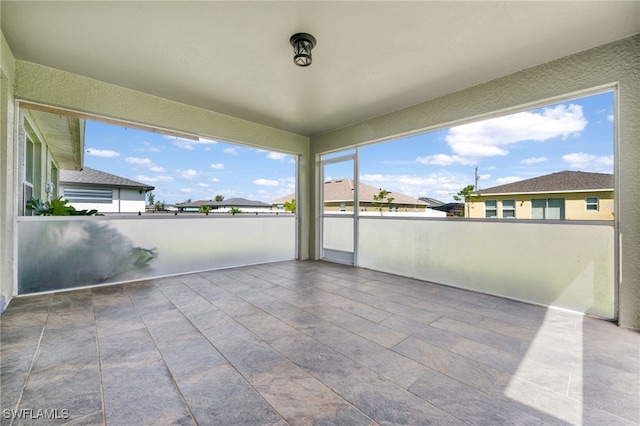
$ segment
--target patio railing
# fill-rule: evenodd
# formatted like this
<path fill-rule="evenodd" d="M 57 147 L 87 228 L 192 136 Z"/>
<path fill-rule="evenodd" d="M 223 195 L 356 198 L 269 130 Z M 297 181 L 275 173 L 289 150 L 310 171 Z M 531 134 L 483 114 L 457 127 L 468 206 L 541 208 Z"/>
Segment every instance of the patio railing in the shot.
<path fill-rule="evenodd" d="M 615 310 L 615 236 L 613 222 L 596 222 L 501 220 L 443 219 L 419 220 L 367 217 L 361 217 L 359 223 L 358 266 L 371 269 L 540 304 L 564 308 L 605 318 L 613 318 Z"/>
<path fill-rule="evenodd" d="M 613 318 L 615 310 L 615 232 L 612 222 L 542 221 L 403 218 L 364 216 L 359 219 L 357 266 L 534 303 L 564 308 L 605 318 Z M 295 215 L 206 217 L 201 215 L 165 216 L 148 216 L 72 218 L 46 217 L 21 217 L 18 221 L 18 293 L 22 294 L 144 279 L 198 271 L 295 259 L 296 220 Z M 336 245 L 336 249 L 352 250 L 352 246 L 346 247 L 353 228 L 343 229 L 342 220 L 324 228 L 323 235 L 327 243 Z"/>
<path fill-rule="evenodd" d="M 296 219 L 294 215 L 241 215 L 222 217 L 207 217 L 203 215 L 142 215 L 110 217 L 19 217 L 18 222 L 18 294 L 23 294 L 145 279 L 198 271 L 295 259 L 295 227 Z"/>

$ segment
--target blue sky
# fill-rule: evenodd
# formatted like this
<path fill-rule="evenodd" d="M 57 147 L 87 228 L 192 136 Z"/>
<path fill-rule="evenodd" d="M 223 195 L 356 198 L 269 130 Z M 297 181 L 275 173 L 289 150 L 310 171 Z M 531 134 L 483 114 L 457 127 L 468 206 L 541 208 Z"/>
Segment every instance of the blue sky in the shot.
<path fill-rule="evenodd" d="M 155 200 L 170 203 L 178 203 L 190 199 L 194 201 L 213 198 L 217 195 L 222 195 L 227 199 L 237 197 L 269 202 L 275 199 L 295 192 L 295 156 L 209 140 L 192 141 L 160 134 L 95 122 L 87 122 L 85 132 L 85 165 L 90 167 L 154 186 Z"/>
<path fill-rule="evenodd" d="M 478 185 L 481 189 L 564 170 L 613 173 L 614 107 L 613 91 L 560 103 L 524 112 L 360 148 L 360 178 L 363 183 L 416 197 L 427 196 L 447 202 L 463 187 L 474 182 L 474 170 L 477 165 L 480 178 Z M 295 165 L 293 156 L 210 140 L 190 141 L 168 136 L 94 122 L 87 122 L 85 140 L 87 149 L 84 165 L 155 186 L 156 200 L 174 203 L 188 200 L 210 199 L 219 194 L 226 198 L 239 197 L 267 202 L 295 192 Z"/>

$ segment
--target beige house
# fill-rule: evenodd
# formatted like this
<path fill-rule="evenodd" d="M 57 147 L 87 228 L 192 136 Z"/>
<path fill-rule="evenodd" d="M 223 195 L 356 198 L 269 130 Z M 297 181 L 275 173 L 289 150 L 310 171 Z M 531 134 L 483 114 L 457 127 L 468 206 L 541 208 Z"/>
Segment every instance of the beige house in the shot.
<path fill-rule="evenodd" d="M 360 211 L 377 211 L 381 209 L 392 212 L 426 212 L 427 206 L 427 202 L 396 192 L 388 192 L 386 198 L 381 201 L 377 201 L 373 198 L 381 193 L 382 188 L 377 188 L 360 182 L 358 189 L 358 194 Z M 323 187 L 324 207 L 324 211 L 353 211 L 354 201 L 354 189 L 355 185 L 353 179 L 343 178 L 345 179 L 336 179 L 325 182 Z M 295 198 L 295 194 L 291 194 L 272 201 L 272 209 L 277 210 L 283 210 L 285 202 L 291 201 Z M 387 199 L 393 199 L 388 203 Z"/>
<path fill-rule="evenodd" d="M 614 183 L 612 174 L 582 172 L 578 171 L 564 171 L 476 191 L 465 204 L 465 214 L 471 218 L 542 219 L 571 220 L 599 220 L 610 221 L 614 220 Z"/>

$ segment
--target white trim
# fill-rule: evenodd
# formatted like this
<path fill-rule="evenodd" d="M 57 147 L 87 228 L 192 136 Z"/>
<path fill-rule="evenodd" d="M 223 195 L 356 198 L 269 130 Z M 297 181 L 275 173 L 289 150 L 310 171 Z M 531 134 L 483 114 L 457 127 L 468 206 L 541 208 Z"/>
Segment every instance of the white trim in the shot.
<path fill-rule="evenodd" d="M 472 193 L 471 196 L 487 197 L 490 196 L 507 196 L 516 195 L 545 194 L 543 195 L 552 194 L 559 194 L 576 193 L 599 192 L 614 192 L 614 188 L 607 188 L 603 189 L 587 189 L 577 190 L 555 191 L 545 191 L 527 192 L 523 191 L 517 192 L 491 193 L 484 193 L 480 194 L 476 193 Z"/>

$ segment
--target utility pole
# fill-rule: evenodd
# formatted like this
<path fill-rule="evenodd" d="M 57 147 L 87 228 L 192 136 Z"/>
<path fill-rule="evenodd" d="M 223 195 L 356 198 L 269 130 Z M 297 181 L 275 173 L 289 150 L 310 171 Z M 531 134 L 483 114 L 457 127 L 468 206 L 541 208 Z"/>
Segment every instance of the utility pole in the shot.
<path fill-rule="evenodd" d="M 478 182 L 479 178 L 478 173 L 478 166 L 476 166 L 475 171 L 475 183 L 474 190 L 477 191 L 478 189 Z"/>

